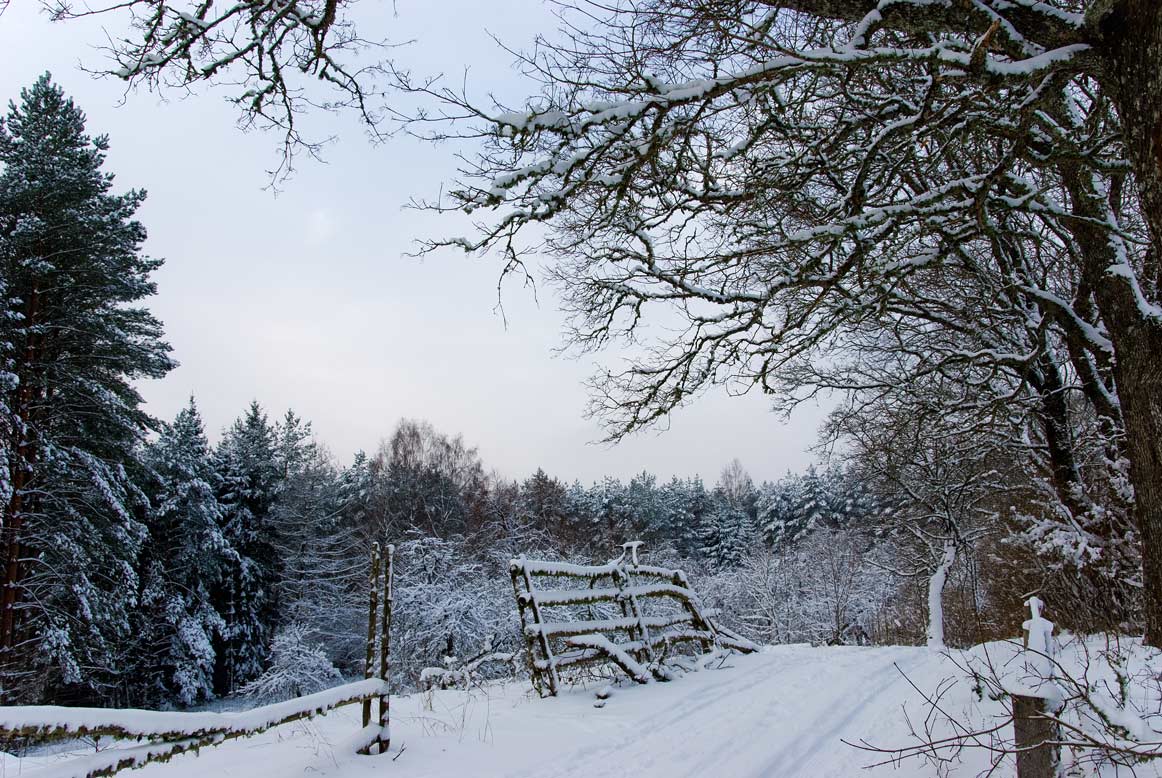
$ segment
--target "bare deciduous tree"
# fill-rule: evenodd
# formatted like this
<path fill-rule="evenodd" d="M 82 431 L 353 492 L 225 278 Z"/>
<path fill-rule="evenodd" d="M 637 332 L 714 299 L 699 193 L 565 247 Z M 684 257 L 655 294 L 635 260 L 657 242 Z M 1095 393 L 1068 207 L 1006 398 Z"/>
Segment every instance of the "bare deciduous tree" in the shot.
<path fill-rule="evenodd" d="M 240 110 L 239 126 L 279 131 L 283 137 L 281 161 L 272 173 L 276 180 L 291 172 L 294 155 L 301 151 L 317 157 L 324 140 L 302 134 L 299 120 L 309 111 L 354 110 L 375 138 L 381 137 L 382 105 L 382 79 L 388 69 L 382 61 L 364 61 L 369 53 L 382 55 L 388 43 L 361 38 L 348 13 L 354 0 L 234 0 L 217 4 L 210 0 L 125 0 L 89 3 L 84 0 L 42 0 L 42 4 L 56 21 L 99 15 L 117 16 L 127 20 L 127 29 L 119 36 L 111 36 L 104 49 L 110 61 L 95 70 L 150 89 L 191 90 L 204 82 L 218 84 L 234 90 L 231 100 Z"/>
<path fill-rule="evenodd" d="M 546 255 L 572 318 L 571 343 L 584 351 L 621 339 L 638 346 L 629 368 L 596 376 L 593 411 L 607 420 L 612 439 L 659 421 L 713 383 L 762 388 L 787 408 L 814 386 L 786 383 L 787 371 L 822 362 L 860 327 L 889 335 L 900 316 L 934 330 L 961 325 L 945 316 L 962 302 L 957 284 L 941 284 L 944 274 L 992 273 L 1003 293 L 988 301 L 1011 321 L 1033 316 L 1032 334 L 1053 326 L 1053 338 L 1033 337 L 1016 355 L 992 347 L 958 357 L 989 370 L 1007 363 L 1027 380 L 1050 381 L 1041 358 L 1064 341 L 1081 384 L 1122 439 L 1136 498 L 1135 523 L 1144 566 L 1149 640 L 1162 643 L 1162 382 L 1155 356 L 1162 351 L 1162 171 L 1159 139 L 1162 6 L 1141 0 L 956 3 L 858 0 L 656 1 L 628 5 L 579 2 L 564 9 L 563 38 L 541 41 L 520 63 L 541 84 L 541 94 L 520 107 L 482 106 L 456 91 L 416 86 L 443 101 L 448 111 L 431 135 L 478 143 L 450 200 L 429 205 L 484 217 L 476 234 L 429 244 L 501 252 L 511 270 L 531 251 Z M 1066 263 L 1054 274 L 1037 267 L 1041 245 Z M 641 324 L 656 320 L 680 326 L 647 330 Z M 1058 402 L 1062 395 L 1049 386 L 1041 396 Z"/>

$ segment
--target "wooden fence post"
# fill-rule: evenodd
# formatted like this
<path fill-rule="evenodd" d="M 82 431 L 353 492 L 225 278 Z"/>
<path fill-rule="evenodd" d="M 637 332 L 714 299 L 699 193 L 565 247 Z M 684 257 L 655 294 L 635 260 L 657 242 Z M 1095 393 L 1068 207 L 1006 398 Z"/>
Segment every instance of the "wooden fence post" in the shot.
<path fill-rule="evenodd" d="M 617 570 L 615 580 L 623 601 L 628 599 L 629 611 L 628 615 L 637 621 L 637 638 L 642 648 L 633 653 L 638 662 L 645 665 L 654 665 L 654 654 L 651 635 L 648 628 L 643 611 L 634 591 L 634 580 L 631 571 L 635 570 L 639 564 L 637 554 L 642 541 L 632 541 L 622 544 L 623 554 Z M 631 556 L 628 564 L 625 559 L 627 552 Z M 626 608 L 623 603 L 623 614 Z"/>
<path fill-rule="evenodd" d="M 378 542 L 374 542 L 371 548 L 369 579 L 370 588 L 367 639 L 365 659 L 365 678 L 374 678 L 374 664 L 378 607 L 378 591 L 381 561 L 380 547 Z M 369 698 L 363 701 L 362 712 L 362 720 L 364 729 L 371 724 L 372 702 Z"/>
<path fill-rule="evenodd" d="M 526 616 L 526 606 L 520 587 L 519 573 L 523 568 L 524 559 L 523 554 L 520 560 L 510 560 L 510 573 L 514 594 L 518 609 L 521 631 L 526 647 L 526 656 L 531 680 L 535 690 L 541 697 L 545 696 L 542 675 L 536 664 L 536 652 L 534 639 L 528 632 L 528 620 Z"/>
<path fill-rule="evenodd" d="M 555 659 L 548 635 L 544 633 L 545 623 L 537 600 L 535 587 L 527 566 L 525 557 L 521 555 L 520 559 L 521 569 L 530 607 L 534 622 L 538 630 L 539 642 L 543 652 L 546 669 L 545 677 L 547 679 L 550 696 L 557 696 L 559 685 Z"/>
<path fill-rule="evenodd" d="M 384 570 L 384 587 L 382 609 L 382 625 L 380 637 L 379 679 L 386 684 L 388 682 L 390 650 L 390 633 L 392 620 L 394 573 L 394 545 L 388 544 L 383 562 Z M 378 704 L 380 735 L 378 741 L 380 754 L 386 753 L 390 747 L 390 696 L 386 689 L 379 697 Z"/>
<path fill-rule="evenodd" d="M 1016 751 L 1017 778 L 1056 778 L 1061 748 L 1054 743 L 1060 739 L 1059 725 L 1052 717 L 1054 713 L 1052 701 L 1041 693 L 1045 686 L 1052 686 L 1053 665 L 1051 647 L 1053 624 L 1041 616 L 1040 609 L 1043 603 L 1036 597 L 1032 597 L 1024 603 L 1030 608 L 1031 618 L 1022 624 L 1025 631 L 1026 670 L 1031 682 L 1031 694 L 1013 696 L 1014 743 Z"/>

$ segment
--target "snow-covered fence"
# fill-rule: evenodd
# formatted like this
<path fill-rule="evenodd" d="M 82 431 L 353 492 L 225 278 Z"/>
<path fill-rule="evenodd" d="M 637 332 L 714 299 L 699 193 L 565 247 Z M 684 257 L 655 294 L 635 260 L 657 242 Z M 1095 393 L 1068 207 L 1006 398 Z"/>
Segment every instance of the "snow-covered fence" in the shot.
<path fill-rule="evenodd" d="M 283 724 L 320 715 L 340 707 L 356 703 L 363 703 L 363 727 L 353 745 L 360 753 L 387 752 L 389 745 L 389 687 L 386 683 L 392 596 L 392 547 L 382 556 L 377 543 L 372 551 L 366 679 L 294 699 L 238 712 L 187 712 L 45 706 L 0 706 L 0 739 L 19 739 L 34 744 L 85 737 L 106 737 L 136 744 L 115 747 L 63 761 L 37 773 L 40 778 L 95 778 L 157 762 L 165 762 L 179 754 L 214 746 L 231 739 L 253 736 Z M 372 701 L 380 703 L 376 724 L 371 722 Z M 379 649 L 378 676 L 373 661 L 377 645 Z"/>
<path fill-rule="evenodd" d="M 65 761 L 36 773 L 42 778 L 92 778 L 111 775 L 121 770 L 140 767 L 150 763 L 167 761 L 175 755 L 217 745 L 231 739 L 256 735 L 279 725 L 324 714 L 336 708 L 386 695 L 388 685 L 375 677 L 292 700 L 234 713 L 188 712 L 163 712 L 146 710 L 83 708 L 55 706 L 14 706 L 0 708 L 0 737 L 9 738 L 21 737 L 35 744 L 82 737 L 101 737 L 139 741 L 136 745 L 111 748 Z M 376 727 L 363 730 L 357 746 L 365 749 L 378 740 L 381 731 Z"/>
<path fill-rule="evenodd" d="M 680 643 L 696 644 L 704 653 L 723 648 L 752 652 L 757 646 L 713 623 L 681 570 L 639 564 L 637 557 L 638 541 L 625 544 L 622 556 L 604 565 L 588 566 L 521 558 L 510 561 L 510 575 L 526 642 L 533 685 L 542 696 L 558 694 L 561 670 L 612 663 L 637 682 L 646 683 L 653 677 L 667 678 L 664 663 L 673 647 Z M 614 613 L 601 614 L 594 611 L 603 605 Z M 567 587 L 552 587 L 545 584 L 565 581 Z"/>

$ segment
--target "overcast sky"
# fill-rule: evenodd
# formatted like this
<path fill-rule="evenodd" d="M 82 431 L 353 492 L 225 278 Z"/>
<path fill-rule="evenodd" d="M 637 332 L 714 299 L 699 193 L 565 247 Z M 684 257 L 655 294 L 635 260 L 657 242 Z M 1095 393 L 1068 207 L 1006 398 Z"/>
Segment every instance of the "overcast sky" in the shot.
<path fill-rule="evenodd" d="M 434 196 L 454 172 L 450 151 L 401 137 L 373 147 L 350 116 L 318 116 L 318 131 L 339 136 L 325 151 L 325 165 L 305 160 L 277 197 L 264 189 L 278 138 L 236 130 L 234 110 L 216 90 L 166 102 L 146 92 L 124 96 L 120 82 L 92 79 L 77 65 L 99 66 L 103 22 L 50 24 L 33 0 L 16 0 L 0 18 L 0 96 L 10 99 L 47 69 L 88 114 L 88 130 L 112 137 L 107 169 L 117 174 L 118 188 L 145 188 L 150 195 L 138 216 L 149 230 L 148 253 L 166 260 L 150 307 L 163 321 L 180 367 L 167 377 L 141 386 L 150 412 L 168 420 L 194 394 L 213 437 L 256 398 L 275 416 L 289 407 L 312 422 L 319 438 L 345 463 L 356 449 L 373 450 L 401 417 L 422 418 L 478 447 L 486 465 L 509 477 L 523 477 L 540 467 L 562 478 L 589 481 L 607 474 L 625 477 L 646 469 L 661 476 L 701 474 L 712 482 L 729 459 L 737 456 L 757 481 L 807 466 L 821 411 L 807 407 L 785 424 L 757 392 L 740 398 L 713 392 L 674 416 L 669 431 L 643 433 L 614 447 L 591 444 L 603 435 L 595 421 L 584 419 L 584 379 L 594 370 L 594 359 L 556 356 L 563 320 L 550 289 L 541 284 L 536 297 L 516 287 L 503 295 L 508 326 L 495 310 L 498 264 L 450 251 L 420 261 L 406 257 L 418 237 L 458 233 L 456 224 L 402 208 L 411 197 Z M 397 1 L 364 0 L 355 7 L 363 34 L 419 42 L 396 51 L 396 59 L 421 72 L 468 73 L 478 92 L 521 93 L 520 80 L 488 33 L 519 48 L 554 21 L 539 2 Z M 616 363 L 615 351 L 600 358 Z"/>

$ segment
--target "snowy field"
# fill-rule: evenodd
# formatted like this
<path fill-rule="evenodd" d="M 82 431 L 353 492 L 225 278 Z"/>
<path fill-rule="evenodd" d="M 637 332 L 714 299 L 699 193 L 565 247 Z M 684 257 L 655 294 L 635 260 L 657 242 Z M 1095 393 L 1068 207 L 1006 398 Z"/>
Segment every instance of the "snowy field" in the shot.
<path fill-rule="evenodd" d="M 761 654 L 729 657 L 726 667 L 688 675 L 672 683 L 618 687 L 603 708 L 595 707 L 594 689 L 575 689 L 556 699 L 538 699 L 522 684 L 497 685 L 471 692 L 441 691 L 393 699 L 393 743 L 390 755 L 368 757 L 351 754 L 350 743 L 359 728 L 359 706 L 350 706 L 314 721 L 289 724 L 255 738 L 237 741 L 123 775 L 171 778 L 214 776 L 311 776 L 425 778 L 508 776 L 515 778 L 597 778 L 619 776 L 679 778 L 890 775 L 905 778 L 941 775 L 933 764 L 916 759 L 862 770 L 885 757 L 843 744 L 865 740 L 878 746 L 914 745 L 907 722 L 922 723 L 927 708 L 912 684 L 930 693 L 947 679 L 958 679 L 941 704 L 982 724 L 1003 710 L 997 702 L 977 702 L 957 665 L 968 655 L 954 651 L 951 658 L 915 647 L 813 647 L 801 645 L 766 648 Z M 47 776 L 60 766 L 61 755 L 5 760 L 3 776 Z M 986 753 L 965 751 L 947 774 L 972 777 L 988 767 Z"/>

